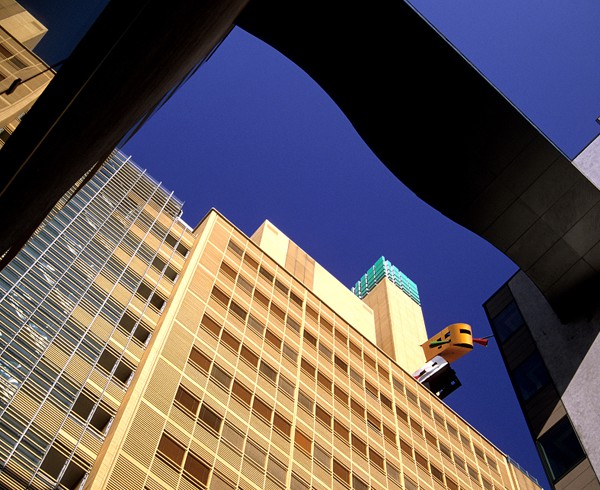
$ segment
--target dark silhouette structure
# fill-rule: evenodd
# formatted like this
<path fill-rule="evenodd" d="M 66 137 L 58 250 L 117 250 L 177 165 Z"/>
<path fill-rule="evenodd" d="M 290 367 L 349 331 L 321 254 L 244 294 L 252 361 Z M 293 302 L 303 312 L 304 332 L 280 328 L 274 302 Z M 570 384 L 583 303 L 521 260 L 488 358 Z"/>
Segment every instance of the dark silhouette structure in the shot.
<path fill-rule="evenodd" d="M 235 24 L 273 46 L 307 72 L 333 98 L 381 161 L 421 198 L 453 220 L 478 234 L 504 252 L 529 276 L 565 320 L 593 308 L 588 293 L 599 280 L 600 263 L 591 252 L 600 240 L 600 227 L 590 229 L 584 239 L 569 232 L 600 202 L 600 194 L 591 182 L 422 17 L 408 3 L 380 0 L 362 6 L 335 1 L 207 0 L 203 2 L 122 0 L 110 2 L 3 151 L 0 184 L 1 229 L 0 254 L 9 251 L 8 257 L 20 247 L 57 200 L 83 173 L 99 163 L 197 68 Z"/>

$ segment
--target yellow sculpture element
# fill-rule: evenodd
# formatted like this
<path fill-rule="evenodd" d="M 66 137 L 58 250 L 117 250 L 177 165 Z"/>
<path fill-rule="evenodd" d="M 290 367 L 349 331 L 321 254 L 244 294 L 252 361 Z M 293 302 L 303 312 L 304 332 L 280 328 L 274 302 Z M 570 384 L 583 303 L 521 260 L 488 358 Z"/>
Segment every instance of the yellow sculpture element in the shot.
<path fill-rule="evenodd" d="M 441 356 L 450 364 L 473 349 L 473 343 L 472 330 L 470 325 L 462 323 L 456 323 L 448 326 L 421 345 L 424 350 L 427 362 L 436 356 Z"/>

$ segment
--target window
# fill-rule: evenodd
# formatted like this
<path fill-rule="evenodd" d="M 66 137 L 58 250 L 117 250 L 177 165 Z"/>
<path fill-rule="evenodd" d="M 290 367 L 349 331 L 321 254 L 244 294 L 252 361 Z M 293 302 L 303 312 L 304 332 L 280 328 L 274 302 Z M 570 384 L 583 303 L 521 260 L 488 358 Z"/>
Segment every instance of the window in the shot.
<path fill-rule="evenodd" d="M 180 386 L 176 392 L 175 401 L 179 403 L 183 407 L 195 415 L 197 411 L 200 401 L 185 389 Z"/>
<path fill-rule="evenodd" d="M 459 490 L 459 487 L 457 483 L 450 479 L 451 478 L 446 477 L 446 485 L 449 490 Z"/>
<path fill-rule="evenodd" d="M 263 360 L 261 360 L 259 369 L 261 374 L 262 374 L 267 378 L 272 381 L 275 382 L 277 381 L 277 371 L 275 370 L 271 367 Z"/>
<path fill-rule="evenodd" d="M 298 353 L 292 348 L 286 344 L 284 342 L 283 347 L 283 354 L 291 361 L 295 364 L 297 361 Z"/>
<path fill-rule="evenodd" d="M 242 346 L 241 351 L 241 357 L 250 364 L 255 367 L 259 366 L 258 365 L 258 360 L 259 360 L 258 356 L 245 346 Z"/>
<path fill-rule="evenodd" d="M 348 364 L 342 359 L 336 355 L 335 355 L 334 359 L 335 365 L 345 373 L 349 372 L 348 371 Z"/>
<path fill-rule="evenodd" d="M 543 461 L 551 476 L 554 483 L 567 473 L 577 464 L 586 457 L 584 452 L 574 431 L 568 418 L 565 416 L 539 438 L 537 442 Z"/>
<path fill-rule="evenodd" d="M 365 410 L 363 406 L 357 401 L 353 399 L 351 399 L 351 409 L 358 415 L 362 418 L 364 418 L 364 414 Z"/>
<path fill-rule="evenodd" d="M 353 475 L 352 480 L 352 484 L 353 490 L 369 490 L 369 486 L 359 478 L 355 475 Z"/>
<path fill-rule="evenodd" d="M 396 412 L 397 418 L 405 423 L 408 423 L 408 415 L 406 411 L 401 408 L 397 406 L 396 407 Z"/>
<path fill-rule="evenodd" d="M 270 342 L 277 350 L 281 349 L 282 341 L 279 337 L 269 330 L 267 329 L 265 336 L 266 340 Z"/>
<path fill-rule="evenodd" d="M 273 426 L 280 431 L 286 436 L 289 437 L 291 433 L 291 423 L 277 412 L 275 412 L 273 419 Z"/>
<path fill-rule="evenodd" d="M 195 347 L 194 346 L 190 354 L 189 360 L 204 371 L 207 373 L 211 363 L 211 360 Z"/>
<path fill-rule="evenodd" d="M 253 404 L 253 412 L 263 417 L 270 422 L 273 409 L 261 400 L 255 396 Z"/>
<path fill-rule="evenodd" d="M 333 471 L 335 476 L 348 485 L 350 482 L 350 471 L 340 462 L 334 458 L 333 461 Z"/>
<path fill-rule="evenodd" d="M 347 442 L 349 441 L 350 433 L 350 431 L 344 426 L 339 422 L 336 420 L 334 420 L 334 431 L 336 435 L 342 439 Z"/>
<path fill-rule="evenodd" d="M 517 306 L 515 301 L 511 301 L 498 315 L 491 319 L 491 324 L 493 328 L 495 335 L 499 342 L 503 343 L 516 331 L 525 324 L 524 320 Z"/>
<path fill-rule="evenodd" d="M 207 484 L 210 472 L 210 467 L 198 457 L 192 453 L 188 453 L 184 467 L 184 471 L 186 472 L 201 483 L 205 485 Z"/>
<path fill-rule="evenodd" d="M 279 319 L 283 322 L 285 318 L 285 313 L 282 308 L 277 305 L 273 302 L 272 301 L 270 309 L 272 318 L 274 316 Z"/>
<path fill-rule="evenodd" d="M 232 379 L 231 375 L 230 375 L 216 364 L 213 365 L 211 372 L 211 378 L 224 386 L 228 391 L 231 384 Z"/>
<path fill-rule="evenodd" d="M 261 322 L 251 315 L 250 315 L 248 319 L 248 326 L 257 333 L 262 336 L 265 329 L 265 327 Z"/>
<path fill-rule="evenodd" d="M 275 459 L 271 454 L 268 461 L 267 470 L 273 477 L 281 482 L 285 482 L 286 478 L 287 470 L 284 464 Z"/>
<path fill-rule="evenodd" d="M 166 301 L 166 300 L 156 293 L 154 293 L 150 299 L 149 304 L 158 310 L 162 310 L 163 307 Z"/>
<path fill-rule="evenodd" d="M 198 418 L 201 422 L 205 423 L 211 429 L 218 433 L 221 429 L 222 417 L 205 404 L 203 404 L 200 410 Z"/>
<path fill-rule="evenodd" d="M 274 275 L 270 272 L 266 270 L 263 266 L 260 266 L 259 270 L 259 274 L 266 280 L 271 283 L 272 283 L 274 279 Z"/>
<path fill-rule="evenodd" d="M 409 476 L 404 475 L 404 482 L 405 490 L 418 490 L 418 487 L 416 483 L 408 477 Z"/>
<path fill-rule="evenodd" d="M 215 286 L 212 290 L 211 295 L 213 297 L 224 306 L 227 306 L 229 302 L 229 297 L 225 293 Z"/>
<path fill-rule="evenodd" d="M 306 315 L 311 319 L 315 321 L 313 322 L 318 322 L 318 314 L 316 310 L 315 310 L 307 304 L 305 309 L 306 311 Z"/>
<path fill-rule="evenodd" d="M 240 257 L 242 257 L 243 253 L 243 248 L 232 240 L 231 239 L 226 247 Z"/>
<path fill-rule="evenodd" d="M 467 470 L 470 477 L 474 480 L 478 482 L 479 480 L 479 476 L 477 471 L 474 467 L 469 464 L 467 464 Z"/>
<path fill-rule="evenodd" d="M 278 386 L 281 391 L 292 397 L 294 397 L 295 389 L 295 385 L 293 384 L 289 381 L 282 375 L 279 377 L 279 381 Z"/>
<path fill-rule="evenodd" d="M 232 299 L 229 309 L 231 312 L 243 321 L 246 321 L 247 311 L 234 301 Z"/>
<path fill-rule="evenodd" d="M 403 454 L 407 456 L 411 459 L 413 459 L 413 449 L 411 445 L 407 442 L 404 439 L 400 438 L 400 447 Z"/>
<path fill-rule="evenodd" d="M 352 447 L 357 451 L 366 456 L 367 447 L 365 442 L 364 442 L 354 434 L 352 434 Z"/>
<path fill-rule="evenodd" d="M 392 401 L 386 396 L 382 393 L 380 393 L 380 398 L 382 405 L 390 409 L 391 411 L 393 408 Z"/>
<path fill-rule="evenodd" d="M 334 385 L 334 395 L 341 401 L 346 405 L 348 404 L 348 398 L 349 398 L 348 394 L 344 392 L 341 388 L 336 385 Z"/>
<path fill-rule="evenodd" d="M 343 345 L 347 345 L 348 341 L 348 339 L 347 337 L 340 329 L 336 328 L 334 333 L 337 340 L 343 344 Z"/>
<path fill-rule="evenodd" d="M 237 282 L 238 286 L 249 294 L 252 294 L 253 288 L 252 284 L 245 279 L 240 275 L 238 278 Z"/>
<path fill-rule="evenodd" d="M 303 306 L 303 301 L 301 297 L 296 294 L 292 291 L 290 291 L 290 298 L 292 302 L 301 307 Z"/>
<path fill-rule="evenodd" d="M 317 374 L 317 379 L 318 383 L 330 393 L 331 393 L 332 385 L 332 381 L 326 377 L 323 373 L 319 372 Z"/>
<path fill-rule="evenodd" d="M 384 468 L 384 458 L 378 453 L 371 448 L 369 448 L 369 458 L 371 462 L 382 469 Z"/>
<path fill-rule="evenodd" d="M 451 460 L 452 458 L 452 453 L 450 448 L 445 444 L 441 441 L 439 441 L 439 446 L 441 453 Z"/>
<path fill-rule="evenodd" d="M 299 476 L 294 473 L 292 473 L 290 483 L 290 490 L 309 490 L 309 484 L 303 479 Z"/>
<path fill-rule="evenodd" d="M 164 272 L 164 276 L 165 276 L 169 279 L 174 282 L 177 278 L 178 276 L 178 272 L 169 265 L 165 270 Z"/>
<path fill-rule="evenodd" d="M 430 470 L 433 477 L 443 484 L 443 475 L 442 471 L 432 464 L 430 464 Z"/>
<path fill-rule="evenodd" d="M 298 404 L 302 407 L 306 409 L 311 413 L 313 412 L 314 406 L 314 401 L 304 394 L 303 392 L 299 391 L 298 394 Z"/>
<path fill-rule="evenodd" d="M 395 446 L 396 444 L 396 433 L 391 429 L 384 425 L 383 426 L 383 432 L 384 436 L 389 442 Z"/>
<path fill-rule="evenodd" d="M 515 387 L 522 400 L 527 401 L 543 387 L 550 383 L 550 376 L 538 351 L 534 351 L 531 355 L 514 369 L 511 376 L 514 381 Z"/>
<path fill-rule="evenodd" d="M 181 243 L 179 243 L 176 248 L 176 251 L 184 257 L 185 257 L 188 255 L 189 251 L 189 249 Z"/>
<path fill-rule="evenodd" d="M 307 360 L 303 359 L 301 361 L 301 367 L 309 376 L 314 377 L 316 371 L 315 367 L 310 364 Z"/>
<path fill-rule="evenodd" d="M 123 316 L 119 322 L 119 326 L 129 333 L 132 331 L 135 326 L 136 322 L 137 324 L 137 319 L 133 316 L 127 312 L 123 315 Z"/>
<path fill-rule="evenodd" d="M 395 481 L 399 481 L 400 479 L 400 471 L 394 466 L 390 463 L 388 461 L 386 465 L 387 469 L 388 477 L 391 479 Z"/>
<path fill-rule="evenodd" d="M 419 465 L 426 470 L 428 469 L 428 463 L 427 458 L 415 450 L 415 459 L 418 465 Z"/>
<path fill-rule="evenodd" d="M 288 315 L 286 322 L 287 326 L 297 333 L 299 333 L 301 328 L 301 327 L 298 321 L 295 320 Z"/>
<path fill-rule="evenodd" d="M 314 459 L 329 470 L 331 463 L 331 455 L 317 444 L 315 442 L 314 447 Z"/>
<path fill-rule="evenodd" d="M 321 341 L 320 340 L 318 350 L 319 348 L 319 353 L 323 355 L 329 362 L 331 362 L 333 355 L 333 354 L 332 350 L 325 345 L 322 341 Z"/>
<path fill-rule="evenodd" d="M 268 308 L 269 303 L 269 299 L 257 289 L 254 292 L 254 299 L 259 303 L 265 308 Z"/>
<path fill-rule="evenodd" d="M 350 351 L 356 354 L 359 358 L 362 357 L 362 353 L 361 348 L 351 341 L 349 342 L 350 350 Z"/>
<path fill-rule="evenodd" d="M 245 453 L 246 458 L 255 463 L 260 467 L 263 468 L 265 464 L 266 460 L 266 451 L 261 447 L 257 444 L 250 440 L 248 440 L 246 444 Z"/>
<path fill-rule="evenodd" d="M 364 354 L 364 360 L 365 364 L 374 369 L 376 369 L 376 363 L 374 359 L 370 356 L 365 353 Z"/>
<path fill-rule="evenodd" d="M 305 329 L 303 335 L 305 340 L 310 344 L 315 347 L 317 346 L 317 341 L 316 337 L 309 332 Z"/>
<path fill-rule="evenodd" d="M 275 281 L 275 287 L 285 295 L 287 296 L 289 292 L 289 288 L 279 280 L 277 278 Z"/>
<path fill-rule="evenodd" d="M 158 451 L 163 455 L 175 463 L 179 466 L 181 465 L 185 453 L 185 449 L 177 442 L 171 437 L 164 432 L 159 442 Z"/>
<path fill-rule="evenodd" d="M 355 370 L 351 367 L 350 368 L 350 375 L 351 379 L 357 383 L 361 386 L 362 386 L 363 382 L 362 376 Z"/>
<path fill-rule="evenodd" d="M 233 384 L 232 393 L 238 397 L 244 403 L 249 406 L 252 397 L 252 393 L 241 384 L 241 383 L 236 380 L 234 380 Z"/>
<path fill-rule="evenodd" d="M 296 446 L 302 449 L 312 455 L 312 440 L 307 436 L 297 429 L 296 428 L 294 440 Z"/>
<path fill-rule="evenodd" d="M 246 253 L 243 258 L 244 262 L 246 262 L 249 267 L 255 270 L 259 269 L 258 268 L 258 261 Z"/>
<path fill-rule="evenodd" d="M 87 420 L 88 417 L 95 405 L 94 397 L 91 393 L 87 393 L 84 390 L 78 397 L 73 406 L 72 411 L 78 415 L 84 420 Z"/>
<path fill-rule="evenodd" d="M 424 431 L 425 435 L 425 439 L 435 448 L 437 448 L 437 440 L 436 438 L 432 433 L 425 429 Z"/>
<path fill-rule="evenodd" d="M 373 398 L 378 399 L 378 391 L 376 387 L 367 381 L 365 379 L 365 389 L 367 393 L 368 394 L 373 397 Z"/>
<path fill-rule="evenodd" d="M 416 394 L 415 393 L 408 389 L 406 389 L 406 395 L 409 401 L 417 406 L 418 406 L 418 398 Z"/>
<path fill-rule="evenodd" d="M 211 332 L 216 336 L 218 337 L 220 333 L 222 327 L 216 321 L 206 314 L 205 314 L 202 319 L 201 321 L 201 325 L 206 329 Z"/>
<path fill-rule="evenodd" d="M 221 339 L 221 342 L 229 347 L 235 352 L 239 351 L 240 341 L 228 332 L 227 331 L 223 331 Z"/>
<path fill-rule="evenodd" d="M 222 262 L 221 266 L 220 267 L 220 272 L 227 276 L 231 279 L 235 281 L 237 275 L 237 271 L 235 270 L 225 262 Z"/>
<path fill-rule="evenodd" d="M 377 432 L 381 432 L 381 423 L 374 415 L 367 411 L 367 423 L 369 427 Z"/>
<path fill-rule="evenodd" d="M 316 405 L 315 416 L 316 414 L 317 419 L 324 423 L 326 426 L 330 428 L 331 424 L 332 416 L 318 405 Z"/>

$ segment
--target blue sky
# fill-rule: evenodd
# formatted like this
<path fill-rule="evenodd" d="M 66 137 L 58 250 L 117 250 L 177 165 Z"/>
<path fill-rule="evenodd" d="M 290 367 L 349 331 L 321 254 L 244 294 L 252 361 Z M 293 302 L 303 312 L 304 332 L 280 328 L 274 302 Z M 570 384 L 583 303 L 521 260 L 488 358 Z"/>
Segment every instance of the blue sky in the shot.
<path fill-rule="evenodd" d="M 481 304 L 516 271 L 516 267 L 488 243 L 455 224 L 415 197 L 378 161 L 331 99 L 299 68 L 265 44 L 236 28 L 207 64 L 159 111 L 123 149 L 186 202 L 183 217 L 193 226 L 212 206 L 218 209 L 249 235 L 267 218 L 349 287 L 383 254 L 418 284 L 426 323 L 431 334 L 453 322 L 469 322 L 478 336 L 491 334 Z M 600 17 L 600 4 L 591 0 L 571 2 L 543 1 L 412 0 L 413 4 L 568 156 L 575 156 L 600 130 L 595 120 L 600 113 L 600 71 L 597 21 Z M 489 347 L 478 349 L 453 365 L 464 385 L 446 401 L 475 427 L 549 487 L 495 345 L 492 340 Z M 56 15 L 69 8 L 85 23 L 105 0 L 97 0 L 85 6 L 72 0 L 53 1 Z M 52 12 L 45 12 L 50 31 L 46 52 L 54 63 L 69 50 L 52 41 Z M 64 29 L 54 29 L 57 38 L 64 38 Z M 84 30 L 78 28 L 73 39 Z"/>

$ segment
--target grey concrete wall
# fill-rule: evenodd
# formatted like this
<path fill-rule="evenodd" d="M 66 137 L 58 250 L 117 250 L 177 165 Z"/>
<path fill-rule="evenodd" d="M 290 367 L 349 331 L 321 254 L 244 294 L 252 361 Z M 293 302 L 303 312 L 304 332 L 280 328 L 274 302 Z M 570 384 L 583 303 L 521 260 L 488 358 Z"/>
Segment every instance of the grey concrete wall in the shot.
<path fill-rule="evenodd" d="M 600 438 L 598 431 L 600 424 L 600 318 L 600 307 L 588 321 L 583 320 L 566 324 L 562 324 L 542 294 L 527 276 L 521 271 L 509 281 L 508 286 L 513 294 L 557 389 L 566 410 L 588 456 L 592 467 L 596 474 L 600 476 Z"/>

